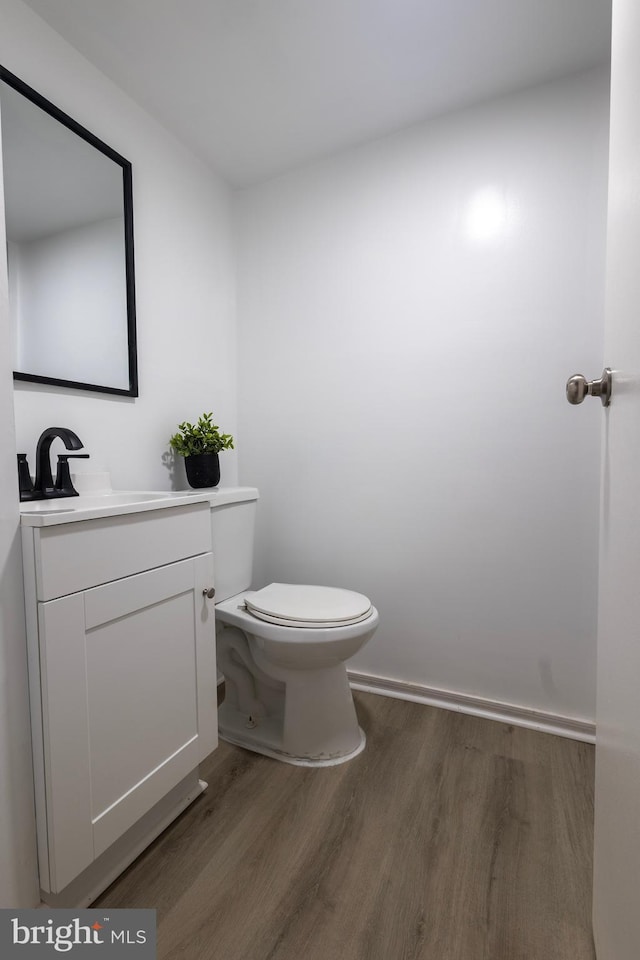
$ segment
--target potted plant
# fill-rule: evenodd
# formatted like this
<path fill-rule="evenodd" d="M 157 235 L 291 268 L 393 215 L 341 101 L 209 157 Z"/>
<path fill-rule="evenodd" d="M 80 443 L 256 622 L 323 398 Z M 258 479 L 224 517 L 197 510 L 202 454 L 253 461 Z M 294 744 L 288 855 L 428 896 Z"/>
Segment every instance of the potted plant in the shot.
<path fill-rule="evenodd" d="M 212 412 L 201 414 L 195 425 L 186 421 L 178 425 L 178 432 L 171 437 L 169 442 L 172 449 L 179 455 L 184 457 L 187 479 L 191 487 L 200 488 L 216 486 L 220 481 L 219 452 L 226 449 L 234 448 L 233 436 L 219 432 L 219 427 L 212 422 Z"/>

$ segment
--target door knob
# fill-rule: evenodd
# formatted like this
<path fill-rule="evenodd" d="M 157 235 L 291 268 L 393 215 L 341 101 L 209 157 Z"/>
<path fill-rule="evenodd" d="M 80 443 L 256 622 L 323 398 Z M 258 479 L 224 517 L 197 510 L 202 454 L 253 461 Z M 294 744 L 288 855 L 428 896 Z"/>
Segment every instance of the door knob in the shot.
<path fill-rule="evenodd" d="M 204 597 L 205 595 L 208 599 L 212 599 L 215 595 L 215 590 L 212 586 L 212 588 L 204 588 L 202 592 Z"/>
<path fill-rule="evenodd" d="M 570 377 L 566 385 L 566 394 L 568 402 L 572 404 L 581 404 L 587 395 L 599 397 L 603 406 L 608 406 L 610 403 L 612 388 L 612 373 L 610 368 L 604 368 L 601 378 L 591 381 L 587 381 L 585 377 L 580 374 Z"/>

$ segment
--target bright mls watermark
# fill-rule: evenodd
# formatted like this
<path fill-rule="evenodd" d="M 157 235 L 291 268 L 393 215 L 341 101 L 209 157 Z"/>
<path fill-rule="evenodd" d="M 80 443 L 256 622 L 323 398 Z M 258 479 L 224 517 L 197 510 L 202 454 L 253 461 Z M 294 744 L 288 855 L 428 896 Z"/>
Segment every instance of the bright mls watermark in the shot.
<path fill-rule="evenodd" d="M 90 909 L 76 910 L 39 909 L 0 909 L 0 959 L 5 960 L 40 958 L 67 955 L 76 960 L 88 958 L 130 958 L 134 960 L 156 960 L 156 912 L 149 909 Z"/>

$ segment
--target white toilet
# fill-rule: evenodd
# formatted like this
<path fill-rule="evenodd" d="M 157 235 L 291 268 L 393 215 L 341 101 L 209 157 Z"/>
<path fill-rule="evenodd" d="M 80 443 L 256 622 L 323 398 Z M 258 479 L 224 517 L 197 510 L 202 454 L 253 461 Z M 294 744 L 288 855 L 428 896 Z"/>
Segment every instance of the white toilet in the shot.
<path fill-rule="evenodd" d="M 254 522 L 258 492 L 254 487 L 218 488 L 210 494 L 216 599 L 216 633 L 219 671 L 225 677 L 225 698 L 219 709 L 219 736 L 239 746 L 294 764 L 309 766 L 333 765 L 347 761 L 365 749 L 365 736 L 357 721 L 345 664 L 373 635 L 379 620 L 377 612 L 365 595 L 338 588 L 275 583 L 257 591 L 251 591 Z"/>

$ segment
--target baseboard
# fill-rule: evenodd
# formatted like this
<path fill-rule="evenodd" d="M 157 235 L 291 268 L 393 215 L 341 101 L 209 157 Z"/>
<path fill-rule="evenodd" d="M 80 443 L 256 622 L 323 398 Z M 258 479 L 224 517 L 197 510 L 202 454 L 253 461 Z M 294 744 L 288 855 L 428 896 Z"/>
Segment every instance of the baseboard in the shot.
<path fill-rule="evenodd" d="M 348 671 L 349 682 L 353 689 L 429 705 L 507 723 L 589 743 L 595 743 L 595 722 L 557 715 L 502 702 L 430 687 L 423 685 Z"/>

